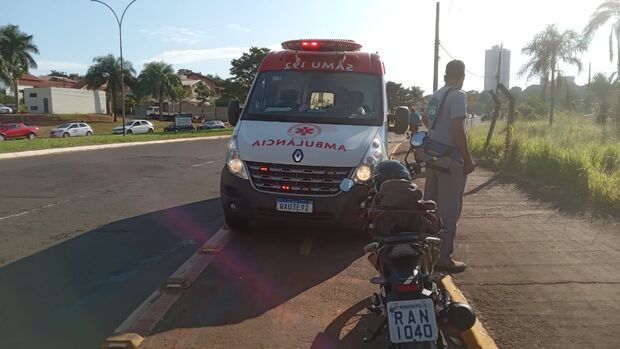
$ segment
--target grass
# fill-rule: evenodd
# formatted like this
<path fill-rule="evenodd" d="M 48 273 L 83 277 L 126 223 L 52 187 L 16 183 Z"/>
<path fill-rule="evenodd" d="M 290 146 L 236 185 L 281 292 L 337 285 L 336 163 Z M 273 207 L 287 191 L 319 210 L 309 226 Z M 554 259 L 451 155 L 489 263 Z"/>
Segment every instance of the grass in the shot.
<path fill-rule="evenodd" d="M 95 129 L 95 135 L 88 137 L 50 138 L 39 138 L 32 140 L 9 140 L 0 142 L 0 153 L 15 152 L 34 150 L 92 145 L 117 143 L 140 142 L 158 140 L 212 136 L 227 135 L 232 134 L 232 128 L 209 130 L 190 132 L 168 133 L 160 132 L 150 134 L 128 135 L 124 138 L 122 135 L 102 134 L 96 134 L 102 129 Z"/>
<path fill-rule="evenodd" d="M 545 185 L 556 186 L 565 191 L 585 196 L 590 202 L 603 206 L 612 212 L 620 210 L 620 139 L 610 124 L 606 127 L 596 124 L 589 118 L 565 113 L 557 115 L 554 127 L 549 128 L 547 120 L 531 121 L 518 121 L 514 127 L 514 142 L 509 159 L 505 160 L 504 145 L 506 125 L 500 122 L 496 125 L 495 134 L 487 151 L 483 150 L 490 122 L 480 124 L 470 129 L 469 136 L 470 148 L 476 156 L 485 158 L 495 164 L 504 168 L 505 172 Z"/>

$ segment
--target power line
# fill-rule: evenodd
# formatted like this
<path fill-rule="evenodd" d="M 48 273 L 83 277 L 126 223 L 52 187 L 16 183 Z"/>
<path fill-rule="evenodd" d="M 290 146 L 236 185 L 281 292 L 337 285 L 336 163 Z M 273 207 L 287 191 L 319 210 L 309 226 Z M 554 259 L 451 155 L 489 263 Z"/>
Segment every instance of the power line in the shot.
<path fill-rule="evenodd" d="M 533 79 L 526 79 L 520 78 L 516 75 L 511 75 L 510 79 L 517 81 L 523 82 L 526 83 L 531 83 L 529 82 Z M 474 73 L 467 69 L 466 68 L 466 72 L 469 74 L 479 78 L 483 78 L 484 79 L 485 77 L 479 74 Z M 440 46 L 445 53 L 453 60 L 455 59 L 440 42 Z"/>
<path fill-rule="evenodd" d="M 439 45 L 448 56 L 453 60 L 455 60 L 455 59 L 447 50 L 440 41 Z M 476 74 L 472 72 L 467 69 L 465 69 L 466 72 L 471 75 L 479 78 L 483 78 L 484 80 L 484 76 L 480 75 L 481 74 Z"/>

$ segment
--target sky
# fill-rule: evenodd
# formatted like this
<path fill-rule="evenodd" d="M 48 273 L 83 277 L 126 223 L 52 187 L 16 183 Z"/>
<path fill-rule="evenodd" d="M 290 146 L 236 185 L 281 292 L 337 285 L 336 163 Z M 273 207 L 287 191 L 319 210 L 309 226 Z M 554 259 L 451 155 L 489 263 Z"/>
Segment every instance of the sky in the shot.
<path fill-rule="evenodd" d="M 410 86 L 421 86 L 428 94 L 433 88 L 433 50 L 436 0 L 315 0 L 311 1 L 171 0 L 138 0 L 127 10 L 123 23 L 123 53 L 138 73 L 147 61 L 162 60 L 172 64 L 175 69 L 185 68 L 206 74 L 217 74 L 223 77 L 229 76 L 230 60 L 238 57 L 251 46 L 279 49 L 281 41 L 302 38 L 338 38 L 355 40 L 364 46 L 363 50 L 379 53 L 385 63 L 388 79 Z M 464 90 L 483 90 L 485 50 L 500 44 L 511 51 L 511 86 L 524 86 L 537 83 L 536 79 L 527 81 L 516 74 L 529 57 L 520 54 L 522 47 L 548 24 L 557 24 L 560 30 L 571 29 L 581 32 L 591 14 L 602 0 L 441 0 L 440 41 L 445 49 L 440 49 L 440 84 L 445 64 L 453 58 L 466 62 L 467 72 Z M 39 68 L 32 72 L 37 75 L 46 75 L 52 69 L 70 73 L 85 73 L 94 57 L 111 53 L 119 55 L 118 26 L 111 10 L 98 3 L 87 0 L 31 0 L 27 1 L 12 1 L 10 6 L 3 6 L 3 19 L 0 24 L 15 24 L 32 36 L 41 53 L 35 57 Z M 588 63 L 592 64 L 592 72 L 615 72 L 615 63 L 609 62 L 608 37 L 611 27 L 607 25 L 597 34 L 588 51 L 580 55 L 585 69 L 579 75 L 576 68 L 566 65 L 559 65 L 567 76 L 577 76 L 577 84 L 586 84 L 588 77 Z M 106 0 L 119 16 L 130 0 Z"/>

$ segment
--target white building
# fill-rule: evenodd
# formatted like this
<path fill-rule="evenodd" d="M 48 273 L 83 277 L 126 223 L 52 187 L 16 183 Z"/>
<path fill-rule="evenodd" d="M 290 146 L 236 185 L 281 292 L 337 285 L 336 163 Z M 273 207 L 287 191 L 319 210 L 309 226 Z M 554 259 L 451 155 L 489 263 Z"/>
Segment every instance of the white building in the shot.
<path fill-rule="evenodd" d="M 41 87 L 37 88 L 24 88 L 24 98 L 26 107 L 29 113 L 71 114 L 103 114 L 107 113 L 106 102 L 106 95 L 104 91 L 94 90 L 84 90 L 71 88 L 49 87 Z"/>
<path fill-rule="evenodd" d="M 497 86 L 497 76 L 500 53 L 501 53 L 500 81 L 508 90 L 510 87 L 510 61 L 511 55 L 510 51 L 499 46 L 495 45 L 490 49 L 485 51 L 485 67 L 484 86 L 484 90 L 495 90 Z"/>

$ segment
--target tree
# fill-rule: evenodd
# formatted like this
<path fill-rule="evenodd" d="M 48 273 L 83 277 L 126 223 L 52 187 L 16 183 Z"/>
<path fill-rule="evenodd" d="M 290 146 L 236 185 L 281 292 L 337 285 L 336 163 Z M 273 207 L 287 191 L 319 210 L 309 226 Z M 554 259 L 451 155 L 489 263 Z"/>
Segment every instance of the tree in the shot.
<path fill-rule="evenodd" d="M 386 82 L 386 89 L 388 100 L 388 108 L 391 112 L 395 107 L 404 106 L 411 107 L 415 105 L 424 101 L 424 91 L 420 87 L 414 86 L 410 88 L 405 88 L 402 84 L 391 81 Z"/>
<path fill-rule="evenodd" d="M 582 72 L 582 63 L 577 54 L 585 50 L 585 46 L 579 34 L 572 30 L 567 30 L 561 33 L 557 29 L 556 25 L 548 25 L 545 30 L 536 34 L 532 41 L 522 48 L 522 53 L 532 57 L 519 71 L 520 76 L 527 75 L 528 78 L 535 77 L 551 77 L 551 98 L 549 112 L 549 125 L 553 126 L 553 121 L 555 102 L 555 87 L 556 73 L 559 69 L 559 65 L 560 61 L 577 66 L 579 71 Z"/>
<path fill-rule="evenodd" d="M 260 64 L 270 51 L 268 48 L 251 47 L 248 52 L 244 53 L 240 58 L 231 60 L 231 64 L 230 73 L 232 78 L 224 82 L 224 94 L 239 98 L 241 100 L 245 100 L 248 92 L 257 74 Z"/>
<path fill-rule="evenodd" d="M 620 77 L 620 0 L 609 0 L 601 4 L 594 12 L 591 17 L 583 32 L 584 40 L 588 45 L 591 42 L 594 35 L 601 27 L 610 22 L 611 22 L 611 32 L 609 38 L 609 51 L 610 61 L 614 61 L 614 40 L 615 42 L 617 69 L 617 73 Z M 616 128 L 620 133 L 620 90 L 617 95 L 616 116 Z"/>
<path fill-rule="evenodd" d="M 163 106 L 163 102 L 164 98 L 171 98 L 174 94 L 174 90 L 176 86 L 181 85 L 181 80 L 175 73 L 171 65 L 161 61 L 159 62 L 154 62 L 146 63 L 138 78 L 139 83 L 144 90 L 145 91 L 158 100 L 159 108 L 159 113 L 160 119 L 162 118 Z"/>
<path fill-rule="evenodd" d="M 545 116 L 548 112 L 548 108 L 543 97 L 539 96 L 531 96 L 526 98 L 518 104 L 517 110 L 519 114 L 519 118 L 523 118 L 527 120 L 533 120 Z"/>
<path fill-rule="evenodd" d="M 0 79 L 10 86 L 14 93 L 17 109 L 19 109 L 20 97 L 19 99 L 18 80 L 30 69 L 36 69 L 37 65 L 32 55 L 39 53 L 37 46 L 33 42 L 33 36 L 20 31 L 17 25 L 8 24 L 0 27 Z"/>
<path fill-rule="evenodd" d="M 185 87 L 180 84 L 174 86 L 173 91 L 172 99 L 179 102 L 179 112 L 182 112 L 182 105 L 183 101 L 193 96 L 192 89 L 189 87 Z"/>
<path fill-rule="evenodd" d="M 596 122 L 602 124 L 606 123 L 608 116 L 608 112 L 610 108 L 610 100 L 614 91 L 618 86 L 618 80 L 615 73 L 612 74 L 608 77 L 601 73 L 599 73 L 594 76 L 590 86 L 590 91 L 597 102 L 598 106 L 598 111 L 595 118 Z"/>
<path fill-rule="evenodd" d="M 204 115 L 204 105 L 207 101 L 210 96 L 211 96 L 211 92 L 206 84 L 205 84 L 201 81 L 199 81 L 194 88 L 194 93 L 196 97 L 200 102 L 201 106 L 201 114 Z"/>
<path fill-rule="evenodd" d="M 85 77 L 87 88 L 93 90 L 98 89 L 104 86 L 109 104 L 108 111 L 114 113 L 114 121 L 117 121 L 117 116 L 113 109 L 117 106 L 117 99 L 118 95 L 121 91 L 122 86 L 120 74 L 120 59 L 111 54 L 107 54 L 109 55 L 96 57 L 92 60 L 94 64 L 89 67 Z M 134 77 L 135 71 L 132 65 L 129 61 L 124 60 L 123 65 L 124 85 L 134 85 L 135 78 Z"/>
<path fill-rule="evenodd" d="M 55 70 L 51 70 L 49 75 L 47 76 L 60 77 L 67 78 L 70 77 L 63 72 L 62 72 Z"/>

